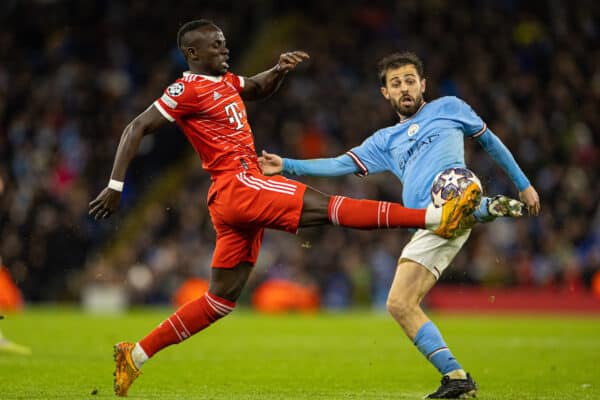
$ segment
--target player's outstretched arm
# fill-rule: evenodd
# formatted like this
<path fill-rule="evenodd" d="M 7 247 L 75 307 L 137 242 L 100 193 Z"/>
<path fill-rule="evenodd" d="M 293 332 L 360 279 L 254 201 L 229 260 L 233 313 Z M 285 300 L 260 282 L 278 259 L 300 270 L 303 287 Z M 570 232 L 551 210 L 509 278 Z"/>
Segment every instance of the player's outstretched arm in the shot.
<path fill-rule="evenodd" d="M 89 203 L 89 214 L 97 220 L 108 218 L 117 208 L 120 200 L 122 188 L 128 166 L 133 158 L 137 153 L 139 146 L 144 135 L 152 132 L 167 121 L 154 106 L 150 106 L 127 125 L 123 132 L 118 146 L 109 184 L 96 198 Z"/>
<path fill-rule="evenodd" d="M 278 89 L 287 73 L 295 68 L 301 62 L 308 59 L 309 55 L 302 51 L 292 51 L 281 54 L 277 64 L 272 68 L 250 77 L 246 78 L 244 88 L 241 93 L 243 100 L 256 100 L 265 98 L 271 95 Z"/>
<path fill-rule="evenodd" d="M 505 170 L 519 190 L 520 199 L 524 202 L 527 207 L 529 215 L 537 216 L 541 209 L 539 197 L 535 189 L 531 184 L 517 163 L 512 154 L 495 134 L 491 130 L 487 129 L 482 135 L 477 138 L 478 142 L 495 161 L 499 165 Z"/>
<path fill-rule="evenodd" d="M 273 175 L 281 173 L 285 173 L 302 176 L 335 177 L 355 173 L 360 173 L 361 171 L 350 157 L 346 154 L 333 158 L 307 159 L 302 160 L 286 158 L 283 158 L 276 154 L 268 153 L 263 150 L 262 155 L 259 159 L 259 164 L 264 175 Z"/>

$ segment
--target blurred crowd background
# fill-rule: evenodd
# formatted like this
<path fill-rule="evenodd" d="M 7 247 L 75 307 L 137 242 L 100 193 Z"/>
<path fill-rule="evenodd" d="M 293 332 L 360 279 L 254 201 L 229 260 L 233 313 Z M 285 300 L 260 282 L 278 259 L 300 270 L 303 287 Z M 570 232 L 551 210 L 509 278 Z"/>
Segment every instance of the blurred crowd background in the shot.
<path fill-rule="evenodd" d="M 541 217 L 499 221 L 478 227 L 441 281 L 477 285 L 564 288 L 571 291 L 588 291 L 593 274 L 600 270 L 600 162 L 600 7 L 596 1 L 521 2 L 508 0 L 452 1 L 429 0 L 324 2 L 231 1 L 227 2 L 61 1 L 5 0 L 0 7 L 0 176 L 4 181 L 4 193 L 0 200 L 0 255 L 29 302 L 78 300 L 86 286 L 102 284 L 124 286 L 135 303 L 160 303 L 168 300 L 176 288 L 189 277 L 208 277 L 214 237 L 206 206 L 206 193 L 210 182 L 181 132 L 173 125 L 146 139 L 127 177 L 121 210 L 109 220 L 96 222 L 87 215 L 87 205 L 107 183 L 119 138 L 126 124 L 155 100 L 187 68 L 176 46 L 176 31 L 184 21 L 207 17 L 221 27 L 227 37 L 232 72 L 248 76 L 273 66 L 281 52 L 300 48 L 311 55 L 310 61 L 288 76 L 280 91 L 266 101 L 247 104 L 257 148 L 296 158 L 335 156 L 355 146 L 374 131 L 397 121 L 388 103 L 380 95 L 375 62 L 392 51 L 411 50 L 424 59 L 428 99 L 451 94 L 466 100 L 510 149 L 542 197 Z M 360 303 L 383 307 L 401 249 L 411 236 L 409 231 L 363 232 L 328 227 L 303 230 L 296 236 L 280 232 L 268 232 L 248 292 L 268 278 L 288 279 L 317 289 L 326 308 L 343 308 Z M 400 201 L 401 184 L 390 174 L 361 178 L 353 176 L 335 179 L 297 178 L 325 192 L 360 197 Z M 465 141 L 467 165 L 480 176 L 487 194 L 505 193 L 517 197 L 517 189 L 476 142 Z"/>

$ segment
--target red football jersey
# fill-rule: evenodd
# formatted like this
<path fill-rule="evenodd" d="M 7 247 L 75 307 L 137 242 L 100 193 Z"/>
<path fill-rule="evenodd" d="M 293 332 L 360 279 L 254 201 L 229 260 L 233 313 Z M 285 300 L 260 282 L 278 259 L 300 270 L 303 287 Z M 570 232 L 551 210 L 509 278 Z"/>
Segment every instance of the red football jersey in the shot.
<path fill-rule="evenodd" d="M 241 164 L 239 159 L 243 158 L 250 165 L 258 168 L 258 164 L 252 132 L 247 120 L 246 108 L 239 94 L 244 86 L 244 78 L 228 72 L 220 77 L 207 76 L 184 72 L 183 76 L 167 87 L 163 95 L 155 101 L 154 105 L 166 119 L 177 124 L 182 130 L 202 160 L 202 165 L 205 170 L 214 175 L 229 171 L 239 170 Z"/>

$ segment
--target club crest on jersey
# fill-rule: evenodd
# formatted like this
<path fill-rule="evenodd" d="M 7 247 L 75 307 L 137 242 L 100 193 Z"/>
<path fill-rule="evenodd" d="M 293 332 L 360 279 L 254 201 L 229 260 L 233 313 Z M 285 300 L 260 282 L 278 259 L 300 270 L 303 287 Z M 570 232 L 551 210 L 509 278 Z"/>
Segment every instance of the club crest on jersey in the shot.
<path fill-rule="evenodd" d="M 411 137 L 415 135 L 419 130 L 419 125 L 415 123 L 416 124 L 411 124 L 408 129 L 408 136 Z"/>
<path fill-rule="evenodd" d="M 184 86 L 181 82 L 176 82 L 168 87 L 167 89 L 167 93 L 171 96 L 175 97 L 181 95 L 184 91 Z"/>

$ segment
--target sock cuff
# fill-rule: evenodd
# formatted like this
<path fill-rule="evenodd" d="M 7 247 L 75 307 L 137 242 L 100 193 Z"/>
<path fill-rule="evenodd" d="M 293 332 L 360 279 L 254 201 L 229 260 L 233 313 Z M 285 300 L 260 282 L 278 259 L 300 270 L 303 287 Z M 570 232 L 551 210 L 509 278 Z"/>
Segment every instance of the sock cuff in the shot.
<path fill-rule="evenodd" d="M 231 301 L 215 295 L 209 292 L 206 292 L 205 297 L 208 303 L 219 315 L 223 316 L 228 314 L 236 307 L 236 302 Z"/>
<path fill-rule="evenodd" d="M 477 222 L 483 223 L 492 221 L 496 218 L 489 213 L 488 207 L 491 199 L 484 196 L 481 200 L 480 204 L 477 209 L 476 208 L 473 214 Z"/>
<path fill-rule="evenodd" d="M 149 358 L 146 351 L 139 342 L 137 342 L 131 352 L 131 357 L 135 365 L 139 370 L 142 366 Z"/>
<path fill-rule="evenodd" d="M 329 201 L 328 208 L 328 215 L 330 222 L 334 225 L 339 226 L 340 224 L 339 215 L 339 211 L 342 204 L 346 197 L 342 196 L 336 196 L 331 196 Z"/>
<path fill-rule="evenodd" d="M 431 203 L 426 207 L 425 218 L 425 228 L 431 230 L 437 229 L 440 225 L 442 218 L 442 214 L 443 210 L 442 207 L 436 207 Z"/>

